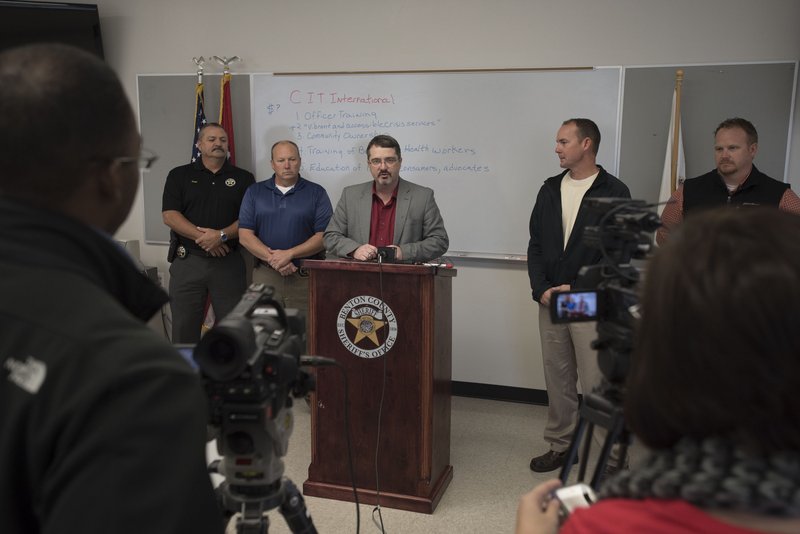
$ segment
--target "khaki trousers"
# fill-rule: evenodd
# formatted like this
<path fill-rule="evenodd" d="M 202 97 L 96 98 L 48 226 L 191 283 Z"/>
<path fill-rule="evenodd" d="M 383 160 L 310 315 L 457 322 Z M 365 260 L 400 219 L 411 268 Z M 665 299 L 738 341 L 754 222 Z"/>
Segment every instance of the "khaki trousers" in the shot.
<path fill-rule="evenodd" d="M 305 319 L 306 331 L 309 325 L 308 311 L 309 307 L 309 278 L 305 269 L 300 269 L 290 276 L 283 276 L 267 265 L 258 263 L 253 272 L 253 283 L 261 283 L 273 287 L 275 291 L 273 298 L 285 308 L 294 308 L 299 310 Z"/>
<path fill-rule="evenodd" d="M 602 377 L 597 358 L 597 352 L 591 348 L 591 342 L 597 338 L 596 322 L 584 322 L 553 324 L 550 318 L 550 311 L 548 307 L 539 305 L 539 323 L 545 379 L 549 402 L 546 426 L 544 432 L 544 439 L 555 452 L 563 452 L 569 447 L 577 421 L 579 409 L 577 385 L 580 381 L 581 392 L 585 394 L 591 392 L 601 381 Z M 607 435 L 606 430 L 596 426 L 593 435 L 598 444 L 602 445 Z M 615 464 L 618 457 L 618 445 L 611 452 L 610 464 Z"/>

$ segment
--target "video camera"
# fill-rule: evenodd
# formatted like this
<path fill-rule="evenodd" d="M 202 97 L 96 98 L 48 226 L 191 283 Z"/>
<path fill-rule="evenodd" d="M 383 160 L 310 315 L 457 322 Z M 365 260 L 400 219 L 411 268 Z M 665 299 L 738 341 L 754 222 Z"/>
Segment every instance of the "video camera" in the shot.
<path fill-rule="evenodd" d="M 631 260 L 645 258 L 652 246 L 652 234 L 660 225 L 660 218 L 645 201 L 613 198 L 588 198 L 583 201 L 590 212 L 603 214 L 598 225 L 585 228 L 583 238 L 586 245 L 600 250 L 604 258 L 599 264 L 581 267 L 573 291 L 556 293 L 551 301 L 551 318 L 554 323 L 586 321 L 597 321 L 598 339 L 592 344 L 598 351 L 599 366 L 607 380 L 613 384 L 623 384 L 628 369 L 632 344 L 632 329 L 634 321 L 638 316 L 638 295 L 636 287 L 640 277 L 640 271 L 631 264 Z"/>
<path fill-rule="evenodd" d="M 266 511 L 280 506 L 280 511 L 294 532 L 315 532 L 299 491 L 289 479 L 283 477 L 284 465 L 281 458 L 287 454 L 289 437 L 293 430 L 292 397 L 304 397 L 313 387 L 312 377 L 301 368 L 300 358 L 304 347 L 305 324 L 302 315 L 295 309 L 284 310 L 272 297 L 275 289 L 253 283 L 232 311 L 204 335 L 194 350 L 194 359 L 200 370 L 209 403 L 209 425 L 216 435 L 218 452 L 223 458 L 209 467 L 226 479 L 219 487 L 223 507 L 232 513 L 239 511 L 242 515 L 237 526 L 238 532 L 265 532 Z"/>
<path fill-rule="evenodd" d="M 623 385 L 629 368 L 633 342 L 633 327 L 638 315 L 638 295 L 636 287 L 640 279 L 640 272 L 631 260 L 644 259 L 652 247 L 652 234 L 661 224 L 658 216 L 645 201 L 614 198 L 588 198 L 583 201 L 589 212 L 600 216 L 598 225 L 584 228 L 583 240 L 588 246 L 599 249 L 603 259 L 597 264 L 582 267 L 572 291 L 555 293 L 551 301 L 551 318 L 554 323 L 585 321 L 596 321 L 598 338 L 591 345 L 598 351 L 598 364 L 604 378 L 601 384 L 591 392 L 584 392 L 579 419 L 560 477 L 565 486 L 587 423 L 589 430 L 582 455 L 588 459 L 593 428 L 596 424 L 607 429 L 608 433 L 589 489 L 598 488 L 614 443 L 620 441 L 619 462 L 625 462 L 630 436 L 624 424 L 622 412 Z M 567 495 L 588 495 L 584 484 L 579 492 L 566 488 L 555 493 L 565 505 L 558 492 L 563 492 Z M 583 481 L 587 461 L 580 466 L 579 481 Z"/>

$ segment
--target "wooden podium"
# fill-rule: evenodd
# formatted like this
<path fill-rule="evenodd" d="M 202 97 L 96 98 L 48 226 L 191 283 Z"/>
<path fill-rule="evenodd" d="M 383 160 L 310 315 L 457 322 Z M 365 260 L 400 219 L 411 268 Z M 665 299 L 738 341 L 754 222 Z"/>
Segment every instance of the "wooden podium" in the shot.
<path fill-rule="evenodd" d="M 456 270 L 418 265 L 306 260 L 303 265 L 310 270 L 309 354 L 334 358 L 347 371 L 347 393 L 341 370 L 334 367 L 317 368 L 311 415 L 312 453 L 308 479 L 302 487 L 305 495 L 350 501 L 354 500 L 348 461 L 344 406 L 348 402 L 353 462 L 359 503 L 377 504 L 376 486 L 381 506 L 432 514 L 452 478 L 453 470 L 450 464 L 452 294 L 451 285 Z M 381 397 L 385 379 L 385 395 Z"/>

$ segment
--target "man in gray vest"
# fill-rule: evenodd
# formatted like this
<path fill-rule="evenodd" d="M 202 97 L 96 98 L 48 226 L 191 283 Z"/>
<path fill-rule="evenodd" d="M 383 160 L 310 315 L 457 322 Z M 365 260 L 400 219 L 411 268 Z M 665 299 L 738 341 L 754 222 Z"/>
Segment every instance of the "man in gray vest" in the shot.
<path fill-rule="evenodd" d="M 722 122 L 715 131 L 715 142 L 714 146 L 716 169 L 698 177 L 685 181 L 672 195 L 661 216 L 663 226 L 657 231 L 656 240 L 660 245 L 667 239 L 670 231 L 683 221 L 686 215 L 704 209 L 728 205 L 739 207 L 763 205 L 775 206 L 784 211 L 800 214 L 800 198 L 790 189 L 788 184 L 776 180 L 762 173 L 752 164 L 758 150 L 758 134 L 752 123 L 742 118 L 732 118 Z"/>

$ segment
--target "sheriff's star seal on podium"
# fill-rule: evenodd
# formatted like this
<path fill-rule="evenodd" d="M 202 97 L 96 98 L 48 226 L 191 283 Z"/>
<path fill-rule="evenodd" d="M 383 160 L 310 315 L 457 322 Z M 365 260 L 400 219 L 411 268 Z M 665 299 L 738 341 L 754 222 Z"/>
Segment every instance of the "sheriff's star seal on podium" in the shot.
<path fill-rule="evenodd" d="M 375 297 L 369 296 L 356 296 L 345 303 L 340 310 L 337 317 L 337 332 L 340 340 L 347 350 L 360 358 L 377 358 L 389 351 L 396 341 L 398 329 L 396 317 L 386 303 Z"/>

